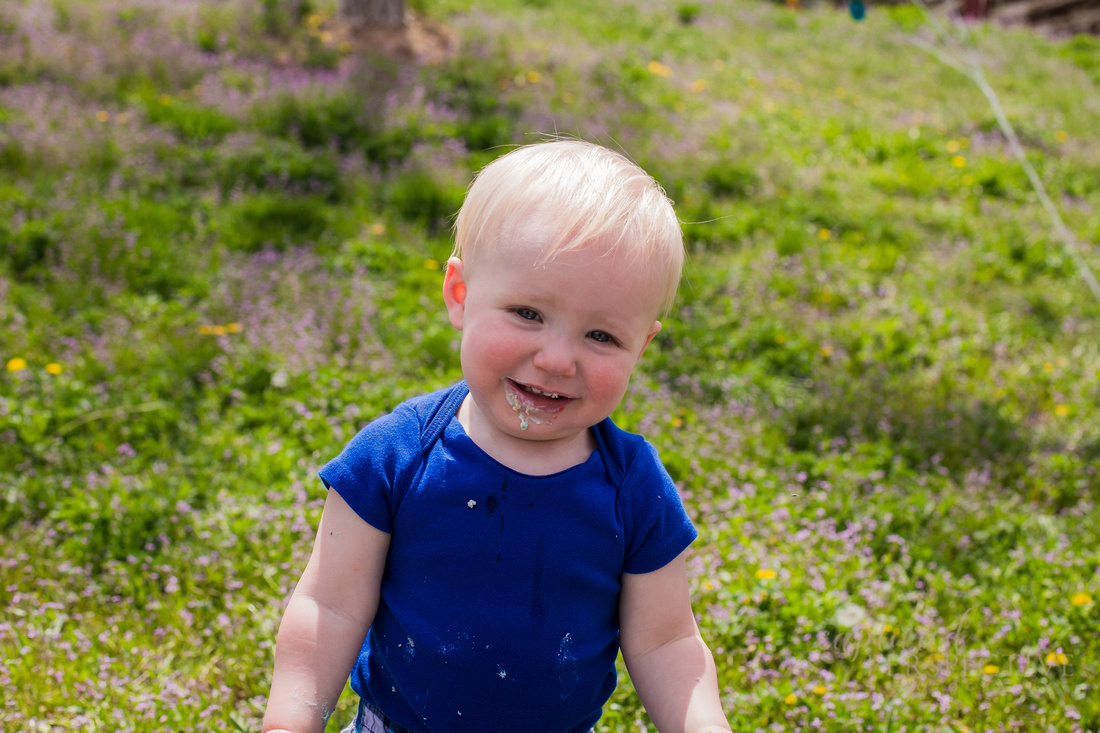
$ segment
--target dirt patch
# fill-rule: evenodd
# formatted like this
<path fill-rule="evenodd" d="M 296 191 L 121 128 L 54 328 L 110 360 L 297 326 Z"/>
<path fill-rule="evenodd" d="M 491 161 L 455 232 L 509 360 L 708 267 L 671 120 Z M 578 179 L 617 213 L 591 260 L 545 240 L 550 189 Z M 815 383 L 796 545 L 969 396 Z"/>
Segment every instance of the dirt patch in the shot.
<path fill-rule="evenodd" d="M 440 63 L 456 56 L 459 49 L 457 36 L 451 29 L 438 22 L 409 10 L 406 14 L 405 23 L 403 27 L 386 27 L 354 26 L 335 19 L 326 25 L 340 43 L 346 42 L 353 53 L 365 56 L 380 56 L 401 62 L 431 65 Z"/>
<path fill-rule="evenodd" d="M 1100 35 L 1100 0 L 1000 0 L 989 3 L 988 16 L 998 22 L 1011 25 L 1030 25 L 1057 36 L 1080 34 Z"/>
<path fill-rule="evenodd" d="M 988 19 L 1006 25 L 1027 25 L 1053 36 L 1065 36 L 1077 34 L 1100 35 L 1100 0 L 926 0 L 928 5 L 946 8 L 950 12 L 972 20 Z"/>

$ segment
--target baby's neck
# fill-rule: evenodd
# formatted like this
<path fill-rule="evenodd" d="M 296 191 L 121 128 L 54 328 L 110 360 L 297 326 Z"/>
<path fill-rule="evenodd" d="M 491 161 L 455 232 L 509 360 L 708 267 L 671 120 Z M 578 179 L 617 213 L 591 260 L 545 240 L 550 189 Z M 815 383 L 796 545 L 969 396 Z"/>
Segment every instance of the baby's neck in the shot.
<path fill-rule="evenodd" d="M 554 474 L 584 463 L 598 447 L 593 428 L 589 428 L 568 440 L 543 440 L 504 436 L 495 431 L 485 429 L 480 423 L 471 395 L 467 395 L 455 415 L 469 438 L 483 451 L 497 462 L 517 472 L 534 476 Z"/>

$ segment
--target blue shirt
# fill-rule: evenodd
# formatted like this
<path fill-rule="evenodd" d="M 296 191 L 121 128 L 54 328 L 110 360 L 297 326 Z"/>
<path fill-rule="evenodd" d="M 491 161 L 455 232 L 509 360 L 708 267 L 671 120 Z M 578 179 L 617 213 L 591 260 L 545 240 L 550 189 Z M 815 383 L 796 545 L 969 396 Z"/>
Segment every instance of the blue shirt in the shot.
<path fill-rule="evenodd" d="M 659 569 L 680 554 L 697 537 L 674 485 L 648 441 L 618 429 L 608 418 L 594 428 L 598 446 L 586 462 L 549 476 L 528 476 L 497 463 L 470 440 L 454 415 L 468 390 L 463 384 L 410 400 L 365 428 L 319 473 L 326 485 L 335 490 L 369 524 L 392 535 L 377 614 L 352 673 L 352 687 L 395 722 L 414 731 L 478 732 L 511 730 L 586 731 L 596 722 L 616 683 L 615 661 L 618 651 L 618 604 L 622 572 L 644 573 Z"/>

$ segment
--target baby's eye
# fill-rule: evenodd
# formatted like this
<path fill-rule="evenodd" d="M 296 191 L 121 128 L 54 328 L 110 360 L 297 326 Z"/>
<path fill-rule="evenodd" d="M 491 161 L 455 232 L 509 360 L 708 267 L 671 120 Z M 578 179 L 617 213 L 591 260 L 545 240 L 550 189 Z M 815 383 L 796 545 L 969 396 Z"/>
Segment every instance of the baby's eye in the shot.
<path fill-rule="evenodd" d="M 535 321 L 533 320 L 538 320 L 539 316 L 537 312 L 532 309 L 526 308 L 518 308 L 513 310 L 518 316 L 526 320 Z"/>
<path fill-rule="evenodd" d="M 614 343 L 615 341 L 614 337 L 607 333 L 602 331 L 595 331 L 588 333 L 589 337 L 600 343 Z"/>

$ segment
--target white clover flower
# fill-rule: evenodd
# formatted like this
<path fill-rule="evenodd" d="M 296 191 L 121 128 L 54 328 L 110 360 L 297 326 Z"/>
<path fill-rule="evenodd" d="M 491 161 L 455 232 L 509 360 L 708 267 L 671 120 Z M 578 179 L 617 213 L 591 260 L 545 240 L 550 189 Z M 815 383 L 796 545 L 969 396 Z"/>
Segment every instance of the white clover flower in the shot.
<path fill-rule="evenodd" d="M 859 605 L 852 603 L 848 603 L 839 607 L 836 612 L 835 620 L 838 625 L 848 628 L 852 628 L 861 625 L 867 617 L 866 611 Z"/>

